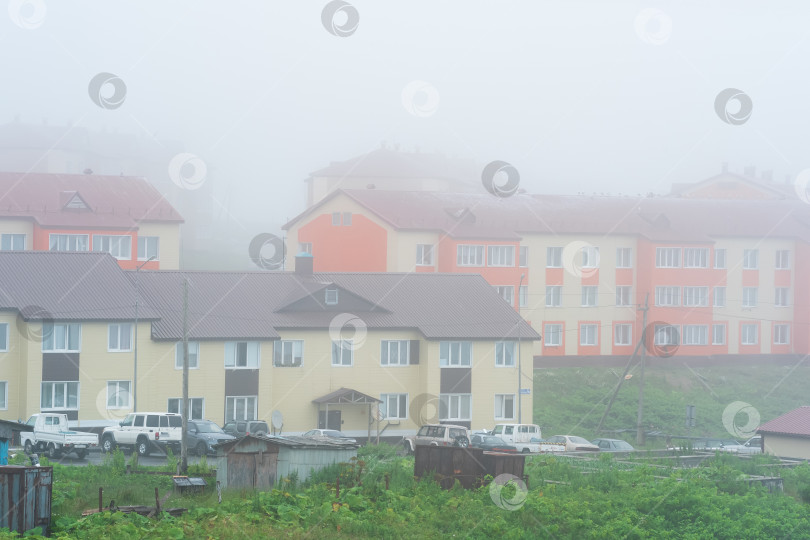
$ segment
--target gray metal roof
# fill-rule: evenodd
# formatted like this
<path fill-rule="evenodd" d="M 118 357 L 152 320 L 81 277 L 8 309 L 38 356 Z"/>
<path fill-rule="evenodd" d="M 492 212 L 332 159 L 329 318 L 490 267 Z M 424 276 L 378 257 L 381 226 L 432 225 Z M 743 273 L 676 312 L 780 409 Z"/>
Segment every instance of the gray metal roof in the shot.
<path fill-rule="evenodd" d="M 24 320 L 134 320 L 135 287 L 113 257 L 107 253 L 27 251 L 22 252 L 4 251 L 0 253 L 0 310 L 18 312 Z M 139 308 L 139 318 L 147 320 L 157 318 L 158 314 L 142 302 Z"/>
<path fill-rule="evenodd" d="M 296 449 L 312 448 L 331 449 L 339 449 L 354 448 L 359 444 L 342 441 L 338 439 L 317 439 L 300 436 L 288 436 L 274 435 L 258 436 L 250 434 L 241 438 L 225 441 L 212 446 L 224 449 L 242 444 L 252 439 L 258 441 Z"/>
<path fill-rule="evenodd" d="M 371 404 L 382 403 L 381 400 L 355 390 L 347 388 L 340 388 L 340 389 L 320 397 L 313 400 L 313 403 L 324 404 Z"/>

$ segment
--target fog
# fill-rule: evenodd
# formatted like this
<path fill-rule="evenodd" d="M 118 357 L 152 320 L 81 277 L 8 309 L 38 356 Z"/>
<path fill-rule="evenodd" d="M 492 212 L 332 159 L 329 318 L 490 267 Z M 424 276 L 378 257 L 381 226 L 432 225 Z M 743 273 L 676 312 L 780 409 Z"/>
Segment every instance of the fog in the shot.
<path fill-rule="evenodd" d="M 79 126 L 139 136 L 159 150 L 173 140 L 181 150 L 198 156 L 206 165 L 206 191 L 176 190 L 166 196 L 211 198 L 205 204 L 223 224 L 213 232 L 221 240 L 280 230 L 279 226 L 305 208 L 305 178 L 314 170 L 379 148 L 382 140 L 406 150 L 434 151 L 487 163 L 502 159 L 520 170 L 521 187 L 533 193 L 666 193 L 673 182 L 696 182 L 719 172 L 722 161 L 738 172 L 747 165 L 773 170 L 777 182 L 810 166 L 805 147 L 805 127 L 810 119 L 810 80 L 807 76 L 809 5 L 798 0 L 769 5 L 758 2 L 453 2 L 351 0 L 360 22 L 346 36 L 334 35 L 321 21 L 326 2 L 100 1 L 71 2 L 11 0 L 8 16 L 0 17 L 3 83 L 0 122 Z M 124 101 L 109 109 L 95 104 L 88 95 L 88 84 L 98 73 L 113 73 L 125 83 Z M 739 124 L 724 122 L 715 110 L 715 98 L 726 88 L 738 89 L 751 98 L 752 115 Z M 347 22 L 345 11 L 334 16 L 338 29 Z M 409 101 L 405 88 L 422 88 Z M 110 98 L 110 84 L 101 93 Z"/>

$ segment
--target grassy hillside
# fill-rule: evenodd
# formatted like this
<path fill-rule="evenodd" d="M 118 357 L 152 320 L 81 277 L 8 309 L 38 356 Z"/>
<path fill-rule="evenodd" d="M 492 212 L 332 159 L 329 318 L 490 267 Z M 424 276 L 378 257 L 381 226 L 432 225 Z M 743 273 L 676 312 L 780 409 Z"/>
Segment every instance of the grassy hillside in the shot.
<path fill-rule="evenodd" d="M 808 386 L 810 379 L 810 366 L 750 366 L 690 368 L 679 362 L 666 367 L 646 367 L 644 390 L 644 425 L 646 430 L 660 430 L 674 435 L 718 436 L 742 439 L 741 435 L 730 435 L 723 422 L 724 410 L 735 401 L 749 403 L 765 422 L 801 405 L 810 405 Z M 577 367 L 573 368 L 551 368 L 536 370 L 534 384 L 534 421 L 541 426 L 544 436 L 559 434 L 576 434 L 588 437 L 597 437 L 595 430 L 623 370 L 616 368 Z M 631 372 L 632 378 L 625 381 L 602 428 L 607 430 L 628 428 L 635 429 L 636 423 L 640 372 L 637 366 Z M 685 426 L 686 405 L 696 405 L 696 426 L 690 432 Z M 727 416 L 727 420 L 735 422 L 738 428 L 744 430 L 749 421 L 747 413 Z M 634 441 L 634 432 L 615 437 Z M 662 440 L 648 440 L 648 446 L 664 444 Z"/>

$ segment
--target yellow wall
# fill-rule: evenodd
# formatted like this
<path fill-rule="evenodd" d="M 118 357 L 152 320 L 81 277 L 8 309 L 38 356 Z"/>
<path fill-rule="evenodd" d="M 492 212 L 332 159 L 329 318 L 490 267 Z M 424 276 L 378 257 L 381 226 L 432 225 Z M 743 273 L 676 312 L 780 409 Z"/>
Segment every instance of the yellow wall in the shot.
<path fill-rule="evenodd" d="M 33 221 L 25 219 L 4 218 L 0 218 L 0 234 L 26 234 L 25 245 L 25 249 L 30 251 L 33 247 Z"/>
<path fill-rule="evenodd" d="M 810 459 L 810 440 L 806 437 L 791 437 L 779 435 L 763 434 L 765 447 L 765 453 L 781 457 L 789 458 Z"/>
<path fill-rule="evenodd" d="M 159 246 L 159 268 L 166 270 L 179 269 L 180 265 L 180 224 L 176 223 L 152 222 L 140 222 L 138 226 L 138 236 L 156 236 L 160 237 Z"/>

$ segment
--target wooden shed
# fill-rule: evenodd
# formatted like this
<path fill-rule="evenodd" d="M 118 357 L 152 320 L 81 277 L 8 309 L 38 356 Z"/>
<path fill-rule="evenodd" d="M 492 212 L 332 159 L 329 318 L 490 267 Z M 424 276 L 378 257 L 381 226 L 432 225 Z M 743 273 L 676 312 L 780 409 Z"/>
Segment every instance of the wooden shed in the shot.
<path fill-rule="evenodd" d="M 217 452 L 215 460 L 217 471 L 217 480 L 223 488 L 272 488 L 282 480 L 295 472 L 299 481 L 304 481 L 310 477 L 312 473 L 335 463 L 348 462 L 357 455 L 357 445 L 295 436 L 248 436 L 222 443 L 216 446 Z"/>
<path fill-rule="evenodd" d="M 451 489 L 457 480 L 465 488 L 469 489 L 478 487 L 486 475 L 494 477 L 507 473 L 523 479 L 524 475 L 525 455 L 488 452 L 478 448 L 444 447 L 423 445 L 416 448 L 414 466 L 414 475 L 419 478 L 434 475 L 444 489 Z"/>

